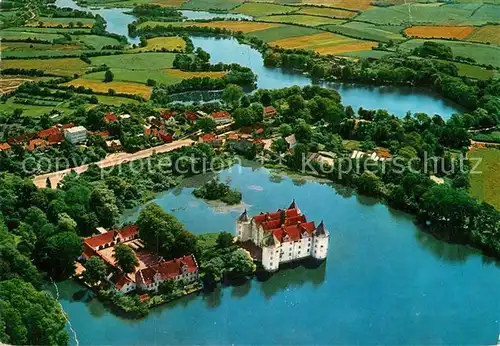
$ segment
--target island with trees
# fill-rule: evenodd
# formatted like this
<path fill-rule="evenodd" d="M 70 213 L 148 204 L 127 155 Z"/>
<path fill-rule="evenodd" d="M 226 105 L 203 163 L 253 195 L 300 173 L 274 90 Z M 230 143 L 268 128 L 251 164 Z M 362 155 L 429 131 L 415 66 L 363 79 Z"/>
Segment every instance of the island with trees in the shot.
<path fill-rule="evenodd" d="M 199 187 L 193 190 L 193 194 L 198 198 L 214 201 L 214 200 L 218 200 L 229 205 L 239 204 L 242 200 L 242 196 L 241 192 L 231 188 L 229 182 L 221 182 L 218 177 L 213 179 Z"/>

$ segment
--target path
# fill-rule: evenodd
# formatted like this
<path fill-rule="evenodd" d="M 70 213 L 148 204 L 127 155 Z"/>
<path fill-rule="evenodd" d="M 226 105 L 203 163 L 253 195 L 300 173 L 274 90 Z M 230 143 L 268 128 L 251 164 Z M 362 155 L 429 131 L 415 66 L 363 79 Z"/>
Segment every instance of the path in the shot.
<path fill-rule="evenodd" d="M 143 159 L 148 157 L 155 153 L 164 153 L 186 146 L 192 145 L 195 142 L 187 138 L 170 143 L 151 148 L 146 149 L 133 153 L 118 153 L 109 155 L 101 161 L 94 163 L 101 168 L 115 166 L 132 161 Z M 64 176 L 71 172 L 72 170 L 79 174 L 85 172 L 88 168 L 90 164 L 86 164 L 77 167 L 35 176 L 33 181 L 36 186 L 40 188 L 45 188 L 47 178 L 50 178 L 51 184 L 53 188 L 56 188 L 58 183 L 64 178 Z"/>

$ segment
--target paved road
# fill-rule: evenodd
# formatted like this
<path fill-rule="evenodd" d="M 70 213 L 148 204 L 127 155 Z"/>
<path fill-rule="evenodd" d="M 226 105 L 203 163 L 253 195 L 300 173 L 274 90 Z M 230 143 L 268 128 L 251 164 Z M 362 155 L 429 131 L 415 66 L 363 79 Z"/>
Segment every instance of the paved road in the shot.
<path fill-rule="evenodd" d="M 96 163 L 100 168 L 103 168 L 120 165 L 120 164 L 146 158 L 150 156 L 154 153 L 164 153 L 186 146 L 192 145 L 193 141 L 189 139 L 183 139 L 170 143 L 147 149 L 133 153 L 120 153 L 108 155 L 106 158 Z M 46 187 L 46 181 L 49 177 L 53 188 L 56 188 L 58 183 L 62 180 L 64 176 L 73 170 L 79 174 L 85 172 L 88 168 L 88 164 L 80 166 L 71 169 L 67 169 L 55 172 L 39 175 L 34 177 L 33 181 L 36 186 L 40 188 Z"/>

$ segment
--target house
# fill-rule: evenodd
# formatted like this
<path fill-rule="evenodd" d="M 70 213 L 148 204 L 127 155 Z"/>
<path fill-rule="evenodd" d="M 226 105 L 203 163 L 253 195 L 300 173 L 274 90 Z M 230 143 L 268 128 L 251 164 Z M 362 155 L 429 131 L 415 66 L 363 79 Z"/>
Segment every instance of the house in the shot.
<path fill-rule="evenodd" d="M 186 112 L 185 115 L 186 119 L 192 123 L 196 122 L 200 117 L 197 113 L 191 112 Z"/>
<path fill-rule="evenodd" d="M 113 151 L 118 151 L 122 149 L 122 145 L 119 139 L 114 139 L 116 140 L 110 140 L 106 141 L 106 145 L 108 150 Z"/>
<path fill-rule="evenodd" d="M 144 134 L 147 136 L 157 137 L 159 133 L 158 129 L 149 127 L 146 127 L 144 130 Z"/>
<path fill-rule="evenodd" d="M 110 112 L 106 112 L 105 114 L 104 121 L 107 123 L 119 122 L 118 118 L 114 113 Z"/>
<path fill-rule="evenodd" d="M 48 143 L 48 142 L 42 139 L 36 138 L 38 139 L 33 139 L 28 142 L 30 143 L 26 146 L 26 150 L 30 151 L 32 152 L 36 150 L 36 149 L 43 148 L 47 147 Z"/>
<path fill-rule="evenodd" d="M 111 247 L 119 243 L 126 242 L 138 238 L 138 229 L 137 225 L 131 224 L 126 226 L 120 230 L 112 230 L 89 237 L 84 239 L 84 249 L 90 250 L 90 253 L 107 248 Z"/>
<path fill-rule="evenodd" d="M 159 132 L 159 136 L 161 140 L 165 143 L 169 143 L 173 142 L 173 135 L 162 130 L 160 131 Z"/>
<path fill-rule="evenodd" d="M 81 126 L 75 126 L 77 127 L 67 128 L 69 129 L 64 129 L 64 137 L 72 144 L 76 144 L 82 142 L 84 142 L 87 138 L 87 130 L 85 127 Z"/>
<path fill-rule="evenodd" d="M 296 145 L 297 142 L 294 134 L 291 135 L 284 138 L 287 143 L 289 144 L 289 145 L 290 150 L 292 148 Z"/>
<path fill-rule="evenodd" d="M 163 119 L 168 120 L 173 117 L 178 113 L 174 111 L 164 110 L 163 112 L 162 110 L 161 116 Z"/>
<path fill-rule="evenodd" d="M 213 147 L 221 147 L 223 143 L 223 140 L 213 133 L 207 133 L 209 134 L 204 134 L 199 138 L 199 142 L 211 145 Z"/>
<path fill-rule="evenodd" d="M 0 152 L 5 151 L 9 151 L 11 147 L 8 143 L 0 143 Z"/>
<path fill-rule="evenodd" d="M 293 262 L 307 258 L 312 258 L 318 260 L 323 260 L 327 257 L 329 238 L 329 233 L 322 220 L 317 227 L 314 222 L 308 222 L 306 216 L 301 213 L 294 200 L 287 209 L 280 209 L 273 213 L 261 213 L 250 218 L 246 210 L 238 217 L 236 225 L 237 237 L 240 242 L 251 242 L 262 250 L 261 260 L 263 267 L 266 271 L 274 271 L 278 270 L 281 263 Z"/>
<path fill-rule="evenodd" d="M 135 280 L 137 287 L 147 291 L 157 291 L 160 284 L 167 280 L 183 280 L 189 283 L 198 279 L 199 275 L 199 267 L 193 254 L 168 261 L 161 261 L 160 263 L 138 270 L 135 274 Z"/>
<path fill-rule="evenodd" d="M 55 136 L 59 134 L 60 134 L 60 130 L 56 127 L 51 127 L 51 128 L 43 130 L 37 132 L 37 136 L 42 139 L 47 139 L 51 136 Z"/>
<path fill-rule="evenodd" d="M 135 290 L 136 289 L 136 285 L 135 281 L 131 278 L 130 274 L 128 274 L 120 272 L 116 272 L 111 276 L 109 280 L 113 285 L 116 290 L 121 292 L 123 293 L 127 293 Z"/>
<path fill-rule="evenodd" d="M 219 125 L 220 124 L 225 124 L 231 122 L 232 120 L 231 114 L 225 111 L 218 111 L 220 112 L 215 112 L 211 114 L 212 119 Z"/>
<path fill-rule="evenodd" d="M 277 115 L 277 113 L 276 109 L 272 106 L 268 106 L 264 107 L 264 117 L 273 117 Z"/>

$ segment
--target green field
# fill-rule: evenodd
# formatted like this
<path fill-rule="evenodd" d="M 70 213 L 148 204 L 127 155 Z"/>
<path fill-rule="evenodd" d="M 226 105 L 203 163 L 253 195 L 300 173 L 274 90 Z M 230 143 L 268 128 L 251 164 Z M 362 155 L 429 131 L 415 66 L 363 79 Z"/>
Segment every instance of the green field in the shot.
<path fill-rule="evenodd" d="M 493 148 L 484 148 L 482 149 L 473 149 L 468 154 L 468 158 L 481 158 L 482 160 L 477 170 L 483 173 L 478 174 L 471 174 L 471 186 L 469 190 L 469 193 L 481 201 L 484 201 L 494 206 L 500 210 L 500 150 Z"/>
<path fill-rule="evenodd" d="M 61 50 L 40 50 L 28 49 L 30 50 L 10 51 L 1 52 L 4 58 L 15 57 L 29 58 L 38 57 L 48 56 L 55 57 L 78 57 L 85 53 L 90 51 L 88 50 L 77 49 Z M 105 50 L 101 52 L 108 52 L 108 50 Z"/>
<path fill-rule="evenodd" d="M 83 45 L 97 50 L 101 50 L 103 46 L 110 45 L 119 45 L 120 43 L 119 41 L 111 37 L 94 35 L 72 35 L 73 41 L 79 42 Z"/>
<path fill-rule="evenodd" d="M 158 70 L 153 69 L 149 70 L 133 70 L 118 68 L 110 68 L 114 75 L 114 80 L 117 81 L 132 82 L 146 84 L 147 79 L 151 79 L 155 80 L 160 83 L 169 85 L 178 83 L 184 79 L 176 76 L 172 76 L 165 72 Z M 82 75 L 82 79 L 103 81 L 105 71 Z"/>
<path fill-rule="evenodd" d="M 300 8 L 301 9 L 295 13 L 314 15 L 330 17 L 335 18 L 351 18 L 359 14 L 356 12 L 339 9 L 323 7 L 304 6 Z"/>
<path fill-rule="evenodd" d="M 236 8 L 231 12 L 243 14 L 256 17 L 260 17 L 269 15 L 274 14 L 280 14 L 292 12 L 297 11 L 298 7 L 287 6 L 275 4 L 267 3 L 251 3 L 247 2 Z"/>
<path fill-rule="evenodd" d="M 139 101 L 132 99 L 128 98 L 111 96 L 97 95 L 100 104 L 107 104 L 116 106 L 120 106 L 122 104 L 132 103 L 133 104 L 137 104 L 140 102 Z"/>
<path fill-rule="evenodd" d="M 34 21 L 29 24 L 38 26 L 38 22 L 49 23 L 52 25 L 56 25 L 60 24 L 64 26 L 70 25 L 69 24 L 69 23 L 73 23 L 75 27 L 74 26 L 75 30 L 77 27 L 76 23 L 81 22 L 84 26 L 93 25 L 96 21 L 92 18 L 64 18 L 44 17 L 39 17 Z"/>
<path fill-rule="evenodd" d="M 473 58 L 478 64 L 487 65 L 491 65 L 496 67 L 500 67 L 500 47 L 490 45 L 478 44 L 466 42 L 442 40 L 430 40 L 449 46 L 452 50 L 454 56 L 460 56 Z M 418 39 L 413 39 L 401 44 L 400 47 L 407 50 L 412 50 L 416 47 L 421 45 L 426 40 Z"/>
<path fill-rule="evenodd" d="M 92 57 L 91 60 L 93 65 L 101 65 L 105 64 L 111 68 L 122 68 L 126 67 L 130 70 L 157 70 L 171 68 L 175 57 L 175 53 L 159 53 L 155 52 L 153 53 L 121 54 L 119 55 Z"/>
<path fill-rule="evenodd" d="M 184 3 L 182 6 L 183 9 L 188 9 L 209 10 L 213 9 L 220 10 L 230 10 L 243 3 L 243 0 L 191 0 Z"/>
<path fill-rule="evenodd" d="M 345 20 L 322 17 L 317 16 L 301 15 L 291 14 L 293 15 L 275 15 L 260 17 L 259 20 L 271 22 L 284 23 L 296 24 L 301 25 L 311 26 L 326 25 L 326 24 L 331 25 L 337 25 L 344 24 Z"/>
<path fill-rule="evenodd" d="M 20 31 L 14 30 L 8 29 L 10 30 L 0 30 L 0 37 L 3 39 L 17 40 L 36 39 L 51 41 L 59 38 L 63 38 L 63 36 L 59 34 L 53 33 L 44 33 L 38 32 Z"/>
<path fill-rule="evenodd" d="M 500 9 L 498 6 L 477 4 L 447 4 L 434 3 L 430 4 L 411 4 L 410 11 L 407 5 L 399 5 L 387 7 L 376 7 L 362 12 L 356 20 L 371 22 L 377 24 L 386 24 L 395 25 L 410 24 L 414 25 L 421 24 L 465 25 L 482 25 L 488 22 L 500 22 Z"/>
<path fill-rule="evenodd" d="M 255 37 L 266 42 L 269 42 L 287 38 L 300 36 L 317 34 L 323 32 L 317 29 L 288 25 L 284 25 L 276 28 L 272 28 L 255 32 L 251 32 L 244 35 Z"/>
<path fill-rule="evenodd" d="M 388 51 L 372 50 L 366 50 L 368 51 L 350 52 L 342 53 L 341 56 L 360 58 L 368 58 L 379 59 L 392 54 L 394 53 Z"/>
<path fill-rule="evenodd" d="M 90 33 L 91 28 L 75 28 L 71 29 L 67 28 L 65 29 L 57 28 L 50 28 L 30 27 L 12 27 L 14 28 L 9 28 L 5 30 L 8 31 L 17 31 L 37 33 L 54 34 L 61 34 L 63 33 L 73 35 L 73 34 Z"/>
<path fill-rule="evenodd" d="M 45 113 L 47 113 L 56 108 L 59 111 L 69 112 L 70 110 L 67 108 L 59 106 L 56 107 L 52 106 L 47 106 L 29 105 L 13 103 L 15 98 L 11 97 L 5 102 L 0 102 L 0 113 L 5 112 L 10 113 L 17 109 L 23 109 L 23 116 L 34 117 L 38 117 Z"/>
<path fill-rule="evenodd" d="M 472 135 L 472 139 L 478 141 L 490 142 L 495 143 L 500 143 L 500 130 L 496 131 L 494 131 L 487 133 L 475 133 Z"/>
<path fill-rule="evenodd" d="M 367 23 L 357 22 L 349 22 L 342 25 L 325 25 L 320 27 L 330 31 L 352 37 L 369 40 L 384 42 L 394 41 L 395 42 L 402 41 L 406 39 L 400 32 L 404 27 L 402 26 L 379 26 Z"/>

